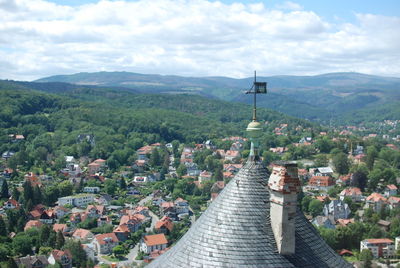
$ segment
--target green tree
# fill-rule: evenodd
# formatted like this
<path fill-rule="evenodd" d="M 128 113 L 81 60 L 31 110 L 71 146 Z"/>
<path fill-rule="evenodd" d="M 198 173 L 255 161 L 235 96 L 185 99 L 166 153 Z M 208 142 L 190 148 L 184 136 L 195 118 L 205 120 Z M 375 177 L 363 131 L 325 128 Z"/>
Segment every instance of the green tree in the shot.
<path fill-rule="evenodd" d="M 375 146 L 369 146 L 367 147 L 366 156 L 366 164 L 369 170 L 372 170 L 374 165 L 375 160 L 378 155 L 378 152 Z"/>
<path fill-rule="evenodd" d="M 320 201 L 316 199 L 314 199 L 309 203 L 309 207 L 308 209 L 310 213 L 313 217 L 317 217 L 316 216 L 321 214 L 323 209 L 323 203 Z"/>
<path fill-rule="evenodd" d="M 328 165 L 329 161 L 328 157 L 324 154 L 318 154 L 315 159 L 314 164 L 317 167 L 326 167 Z"/>
<path fill-rule="evenodd" d="M 307 196 L 304 196 L 301 202 L 302 211 L 308 213 L 309 211 L 309 205 L 312 200 L 313 200 L 310 196 L 306 195 Z"/>
<path fill-rule="evenodd" d="M 22 233 L 14 237 L 12 242 L 12 246 L 15 255 L 21 255 L 25 256 L 31 254 L 32 252 L 32 241 L 31 237 L 26 234 Z"/>
<path fill-rule="evenodd" d="M 152 151 L 149 161 L 150 166 L 155 167 L 160 165 L 161 163 L 161 159 L 160 154 L 158 150 L 159 149 L 154 148 Z"/>
<path fill-rule="evenodd" d="M 1 189 L 0 197 L 3 198 L 9 198 L 9 189 L 8 185 L 7 180 L 3 180 L 2 186 Z"/>
<path fill-rule="evenodd" d="M 11 254 L 10 249 L 4 245 L 0 245 L 0 262 L 6 261 Z"/>
<path fill-rule="evenodd" d="M 64 236 L 61 231 L 58 231 L 57 233 L 55 247 L 56 249 L 60 249 L 64 246 L 65 242 L 65 240 Z"/>
<path fill-rule="evenodd" d="M 372 261 L 373 257 L 372 252 L 368 249 L 364 249 L 360 252 L 359 256 L 359 260 L 363 261 L 363 266 L 364 268 L 368 268 L 372 267 Z"/>
<path fill-rule="evenodd" d="M 117 182 L 113 179 L 107 179 L 105 182 L 105 189 L 106 193 L 110 195 L 114 195 L 118 187 Z"/>
<path fill-rule="evenodd" d="M 6 225 L 2 217 L 0 215 L 0 236 L 7 236 L 8 234 L 7 230 Z"/>
<path fill-rule="evenodd" d="M 72 194 L 73 192 L 73 185 L 67 180 L 62 182 L 58 185 L 59 193 L 59 195 L 62 196 L 68 196 Z"/>
<path fill-rule="evenodd" d="M 119 258 L 124 255 L 125 251 L 123 247 L 120 245 L 116 246 L 115 246 L 112 251 L 115 257 Z"/>
<path fill-rule="evenodd" d="M 75 266 L 81 267 L 85 267 L 85 265 L 87 261 L 87 257 L 86 253 L 83 249 L 81 243 L 78 241 L 68 240 L 65 244 L 63 249 L 65 250 L 67 249 L 71 252 L 72 256 L 73 264 Z"/>
<path fill-rule="evenodd" d="M 33 195 L 34 195 L 32 186 L 30 182 L 29 181 L 25 181 L 23 185 L 24 192 L 23 190 L 24 198 L 24 199 L 27 203 L 28 200 L 33 200 Z"/>
<path fill-rule="evenodd" d="M 178 176 L 181 177 L 185 175 L 186 175 L 187 171 L 187 169 L 185 165 L 184 164 L 180 164 L 177 169 L 176 171 Z"/>
<path fill-rule="evenodd" d="M 346 174 L 349 172 L 350 164 L 347 155 L 341 152 L 333 156 L 333 162 L 336 172 L 338 172 L 340 174 Z"/>

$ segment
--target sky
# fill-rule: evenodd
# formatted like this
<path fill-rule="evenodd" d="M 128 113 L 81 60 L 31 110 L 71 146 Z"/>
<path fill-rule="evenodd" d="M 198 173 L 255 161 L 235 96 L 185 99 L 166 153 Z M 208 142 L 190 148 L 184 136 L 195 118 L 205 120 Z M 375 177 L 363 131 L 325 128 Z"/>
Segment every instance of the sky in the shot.
<path fill-rule="evenodd" d="M 154 74 L 169 74 L 187 76 L 227 76 L 237 78 L 250 77 L 255 69 L 259 75 L 311 75 L 333 72 L 357 72 L 376 75 L 400 77 L 400 0 L 304 0 L 300 1 L 258 0 L 243 1 L 235 0 L 214 1 L 198 0 L 6 0 L 0 0 L 0 79 L 31 80 L 53 75 L 103 71 L 123 71 Z"/>

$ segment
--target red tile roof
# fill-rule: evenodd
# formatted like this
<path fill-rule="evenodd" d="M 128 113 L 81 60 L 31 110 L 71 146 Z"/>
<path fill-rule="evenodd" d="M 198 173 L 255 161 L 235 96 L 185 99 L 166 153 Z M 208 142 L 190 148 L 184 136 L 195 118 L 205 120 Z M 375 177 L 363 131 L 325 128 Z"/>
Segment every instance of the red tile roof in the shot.
<path fill-rule="evenodd" d="M 369 196 L 368 196 L 366 200 L 369 201 L 374 202 L 378 202 L 380 201 L 385 202 L 388 200 L 380 194 L 378 193 L 373 193 Z"/>
<path fill-rule="evenodd" d="M 96 239 L 100 245 L 103 245 L 109 242 L 118 243 L 119 241 L 119 240 L 115 234 L 116 233 L 108 233 L 104 234 L 100 234 L 95 236 Z"/>
<path fill-rule="evenodd" d="M 173 225 L 174 225 L 172 221 L 169 217 L 165 216 L 164 215 L 162 219 L 157 222 L 156 221 L 155 228 L 155 229 L 159 230 L 160 228 L 164 227 L 170 231 L 172 231 L 173 227 Z"/>
<path fill-rule="evenodd" d="M 368 239 L 364 240 L 367 241 L 369 243 L 378 244 L 382 244 L 393 243 L 393 240 L 385 238 L 382 238 L 378 239 Z"/>
<path fill-rule="evenodd" d="M 44 224 L 38 220 L 31 220 L 27 222 L 24 228 L 24 232 L 25 231 L 29 229 L 34 227 L 38 228 L 42 226 Z"/>
<path fill-rule="evenodd" d="M 328 176 L 314 176 L 309 180 L 308 184 L 312 186 L 322 186 L 326 187 L 327 186 L 331 186 L 335 185 L 333 178 Z"/>
<path fill-rule="evenodd" d="M 53 225 L 53 230 L 56 232 L 60 231 L 63 232 L 64 232 L 64 231 L 67 227 L 67 225 L 65 224 L 59 224 L 57 223 Z"/>
<path fill-rule="evenodd" d="M 358 195 L 362 195 L 362 193 L 360 189 L 356 187 L 350 187 L 352 188 L 347 188 L 341 191 L 340 195 L 347 196 Z"/>
<path fill-rule="evenodd" d="M 147 246 L 152 246 L 156 245 L 167 244 L 168 242 L 164 234 L 157 234 L 153 235 L 148 235 L 143 237 L 143 239 Z"/>
<path fill-rule="evenodd" d="M 397 185 L 392 184 L 390 184 L 386 186 L 389 190 L 396 190 L 399 189 L 395 186 Z"/>

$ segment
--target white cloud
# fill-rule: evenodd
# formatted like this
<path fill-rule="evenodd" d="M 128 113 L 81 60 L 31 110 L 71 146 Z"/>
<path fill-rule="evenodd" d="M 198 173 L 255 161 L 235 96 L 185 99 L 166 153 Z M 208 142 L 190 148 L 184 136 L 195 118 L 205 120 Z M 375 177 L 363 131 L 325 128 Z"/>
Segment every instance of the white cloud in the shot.
<path fill-rule="evenodd" d="M 358 23 L 331 24 L 312 11 L 303 9 L 290 1 L 275 9 L 268 9 L 261 3 L 251 4 L 235 3 L 231 5 L 201 0 L 106 1 L 73 7 L 57 5 L 43 0 L 0 0 L 0 79 L 32 79 L 57 74 L 105 70 L 110 71 L 123 71 L 200 76 L 217 75 L 240 77 L 248 76 L 256 68 L 261 75 L 290 74 L 312 74 L 337 71 L 355 71 L 376 74 L 400 76 L 400 18 L 366 14 L 355 14 Z"/>

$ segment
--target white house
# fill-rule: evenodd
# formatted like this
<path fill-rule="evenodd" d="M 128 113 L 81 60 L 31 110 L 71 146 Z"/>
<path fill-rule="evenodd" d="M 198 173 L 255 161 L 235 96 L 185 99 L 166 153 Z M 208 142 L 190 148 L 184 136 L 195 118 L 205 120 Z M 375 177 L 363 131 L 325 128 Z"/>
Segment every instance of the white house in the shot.
<path fill-rule="evenodd" d="M 162 250 L 166 248 L 168 243 L 167 239 L 163 233 L 159 234 L 151 235 L 145 235 L 142 239 L 140 248 L 142 252 L 149 254 L 150 253 L 156 250 Z"/>
<path fill-rule="evenodd" d="M 204 171 L 200 173 L 199 178 L 199 182 L 202 183 L 202 182 L 211 180 L 212 176 L 212 173 L 207 171 Z"/>
<path fill-rule="evenodd" d="M 330 203 L 325 205 L 323 211 L 325 216 L 333 216 L 334 220 L 341 219 L 347 219 L 349 216 L 351 212 L 350 208 L 349 208 L 348 204 L 340 200 L 332 200 Z"/>
<path fill-rule="evenodd" d="M 395 253 L 395 245 L 393 240 L 385 238 L 381 238 L 383 239 L 368 239 L 361 241 L 360 246 L 360 252 L 364 249 L 368 249 L 371 251 L 374 258 L 379 258 L 381 257 L 385 258 L 389 258 L 394 257 Z"/>
<path fill-rule="evenodd" d="M 387 202 L 387 199 L 380 194 L 378 193 L 372 193 L 371 195 L 366 198 L 366 207 L 368 208 L 372 208 L 375 212 L 379 212 L 385 206 Z"/>
<path fill-rule="evenodd" d="M 95 195 L 91 194 L 77 194 L 79 195 L 69 196 L 58 198 L 58 205 L 61 206 L 69 205 L 72 206 L 83 207 L 95 201 L 94 200 Z"/>

